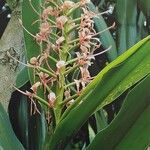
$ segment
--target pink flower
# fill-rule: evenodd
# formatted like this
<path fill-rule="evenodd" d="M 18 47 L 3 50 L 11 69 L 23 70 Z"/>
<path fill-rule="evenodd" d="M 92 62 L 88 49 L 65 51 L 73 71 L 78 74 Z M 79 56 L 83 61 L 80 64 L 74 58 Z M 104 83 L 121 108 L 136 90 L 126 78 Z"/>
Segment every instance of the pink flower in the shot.
<path fill-rule="evenodd" d="M 40 82 L 35 82 L 37 83 L 33 84 L 31 88 L 30 89 L 34 92 L 32 93 L 36 93 L 38 88 L 41 84 Z"/>
<path fill-rule="evenodd" d="M 57 17 L 56 20 L 56 24 L 57 28 L 62 29 L 64 28 L 64 26 L 68 20 L 69 19 L 65 16 L 59 16 L 61 17 Z"/>
<path fill-rule="evenodd" d="M 59 69 L 63 68 L 64 66 L 65 68 L 65 61 L 61 60 L 57 62 L 56 67 Z"/>
<path fill-rule="evenodd" d="M 48 96 L 48 99 L 50 107 L 54 107 L 56 100 L 56 96 L 54 92 L 50 92 Z"/>
<path fill-rule="evenodd" d="M 74 7 L 75 3 L 71 1 L 64 1 L 63 5 L 61 6 L 61 10 L 64 11 L 68 10 Z"/>

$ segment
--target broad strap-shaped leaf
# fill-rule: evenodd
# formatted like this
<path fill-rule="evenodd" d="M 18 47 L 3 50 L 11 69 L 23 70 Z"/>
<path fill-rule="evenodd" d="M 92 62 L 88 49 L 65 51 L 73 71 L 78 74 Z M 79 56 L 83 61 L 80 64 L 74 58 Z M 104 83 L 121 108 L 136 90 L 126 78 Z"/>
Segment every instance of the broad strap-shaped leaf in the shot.
<path fill-rule="evenodd" d="M 142 11 L 148 19 L 149 21 L 150 19 L 149 20 L 150 15 L 150 1 L 148 0 L 138 0 L 139 7 L 140 7 Z"/>
<path fill-rule="evenodd" d="M 149 116 L 150 112 L 150 91 L 149 93 L 150 85 L 150 75 L 140 83 L 130 92 L 126 98 L 124 103 L 118 115 L 108 127 L 102 131 L 98 133 L 92 143 L 89 145 L 88 150 L 92 150 L 97 149 L 101 147 L 102 150 L 110 150 L 108 149 L 115 150 L 144 150 L 148 145 L 150 141 L 150 120 Z"/>
<path fill-rule="evenodd" d="M 125 0 L 127 1 L 121 0 L 117 0 L 116 3 L 116 10 L 117 28 L 117 39 L 118 53 L 119 55 L 123 53 L 129 48 L 134 45 L 137 41 L 137 24 L 136 26 L 137 20 L 137 0 Z"/>
<path fill-rule="evenodd" d="M 44 146 L 45 139 L 46 133 L 46 124 L 45 115 L 43 110 L 41 110 L 41 114 L 37 114 L 30 116 L 29 125 L 29 132 L 30 148 L 28 149 L 42 150 Z"/>
<path fill-rule="evenodd" d="M 137 26 L 138 30 L 137 29 L 138 35 L 137 36 L 138 40 L 142 39 L 147 36 L 149 35 L 147 31 L 146 32 L 145 28 L 143 28 L 143 25 L 146 20 L 146 18 L 143 13 L 144 12 L 140 12 L 138 19 L 137 25 L 138 27 Z"/>
<path fill-rule="evenodd" d="M 30 60 L 32 57 L 36 57 L 40 55 L 42 53 L 42 49 L 43 45 L 41 44 L 37 44 L 36 39 L 29 34 L 28 32 L 29 32 L 35 36 L 39 31 L 40 26 L 41 22 L 41 13 L 42 7 L 41 9 L 42 4 L 42 0 L 23 0 L 22 7 L 22 20 L 24 28 L 25 28 L 24 33 L 25 44 L 26 54 L 27 61 L 30 62 Z M 31 85 L 33 85 L 35 81 L 33 80 L 38 80 L 35 75 L 35 69 L 31 68 L 28 67 L 28 72 L 29 78 Z M 39 97 L 44 97 L 43 87 L 42 89 L 39 89 L 37 93 Z M 43 106 L 42 103 L 41 105 Z"/>
<path fill-rule="evenodd" d="M 127 1 L 126 12 L 126 33 L 127 45 L 127 49 L 134 45 L 137 41 L 137 14 L 138 16 L 137 7 L 137 0 L 127 0 L 126 3 Z"/>
<path fill-rule="evenodd" d="M 28 125 L 29 121 L 28 119 L 29 115 L 28 106 L 28 97 L 24 96 L 26 95 L 22 95 L 19 97 L 20 99 L 21 100 L 17 99 L 17 101 L 20 101 L 18 109 L 18 115 L 17 113 L 18 121 L 18 125 L 20 129 L 20 133 L 21 137 L 20 137 L 24 147 L 26 148 L 24 149 L 29 149 L 29 138 L 28 140 L 29 134 L 29 130 Z"/>
<path fill-rule="evenodd" d="M 98 131 L 99 131 L 105 128 L 108 124 L 107 121 L 108 123 L 107 116 L 106 118 L 105 113 L 103 109 L 100 110 L 95 113 L 96 124 L 97 130 Z"/>
<path fill-rule="evenodd" d="M 24 150 L 23 146 L 22 145 L 19 141 L 15 135 L 15 134 L 12 129 L 8 116 L 1 104 L 0 102 L 0 149 L 9 150 Z"/>
<path fill-rule="evenodd" d="M 103 106 L 111 102 L 117 98 L 122 92 L 136 83 L 148 74 L 150 73 L 150 48 L 149 50 L 150 44 L 150 36 L 137 43 L 137 44 L 115 60 L 102 70 L 93 81 L 89 84 L 76 101 L 64 114 L 54 133 L 54 134 L 50 141 L 49 145 L 52 149 L 56 149 L 60 147 L 64 147 L 67 145 L 65 145 L 70 139 L 79 129 L 82 125 L 88 118 L 88 117 L 94 113 L 98 105 Z M 113 91 L 116 87 L 117 92 L 117 94 L 115 90 L 115 95 Z"/>
<path fill-rule="evenodd" d="M 121 0 L 117 0 L 116 3 L 116 17 L 118 25 L 117 28 L 117 40 L 118 38 L 117 43 L 118 52 L 119 56 L 121 54 L 127 50 L 127 46 L 126 35 L 126 5 L 127 1 Z"/>
<path fill-rule="evenodd" d="M 41 0 L 23 0 L 22 7 L 22 20 L 24 28 L 29 32 L 34 35 L 36 35 L 36 33 L 38 33 L 40 25 L 40 13 L 41 8 L 42 4 Z M 41 46 L 37 44 L 35 38 L 33 37 L 28 33 L 24 30 L 24 34 L 25 44 L 26 53 L 27 61 L 31 61 L 29 60 L 33 57 L 37 57 L 41 52 Z M 29 77 L 32 84 L 33 84 L 33 79 L 34 77 L 33 72 L 34 74 L 33 69 L 29 69 Z M 32 5 L 34 7 L 34 9 L 30 6 Z M 33 10 L 35 9 L 36 11 L 36 12 Z M 30 4 L 30 1 L 32 3 Z M 39 14 L 37 14 L 38 12 Z"/>

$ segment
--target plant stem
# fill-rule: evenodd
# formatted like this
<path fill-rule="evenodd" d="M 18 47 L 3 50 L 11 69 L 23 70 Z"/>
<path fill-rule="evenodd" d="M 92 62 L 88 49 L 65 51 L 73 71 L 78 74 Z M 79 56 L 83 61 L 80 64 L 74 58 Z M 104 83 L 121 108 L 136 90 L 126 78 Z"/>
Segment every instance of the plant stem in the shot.
<path fill-rule="evenodd" d="M 69 69 L 65 72 L 64 71 L 64 75 L 66 75 L 73 71 L 81 65 L 78 64 L 76 65 L 75 65 Z"/>
<path fill-rule="evenodd" d="M 60 104 L 62 107 L 64 105 L 71 100 L 77 97 L 78 95 L 79 94 L 75 94 L 66 99 L 61 103 Z"/>
<path fill-rule="evenodd" d="M 56 92 L 57 98 L 55 105 L 56 106 L 54 111 L 55 115 L 56 125 L 58 124 L 60 119 L 62 110 L 62 106 L 58 105 L 63 101 L 64 93 L 65 87 L 64 89 L 65 82 L 65 78 L 64 73 L 66 69 L 65 65 L 62 69 L 60 69 L 58 81 L 56 88 Z M 63 43 L 62 50 L 59 55 L 60 59 L 61 60 L 66 62 L 68 51 L 68 37 L 66 33 L 68 27 L 66 26 L 68 26 L 67 23 L 62 31 L 62 35 L 65 39 L 65 42 Z"/>
<path fill-rule="evenodd" d="M 38 68 L 36 68 L 45 73 L 46 73 L 51 76 L 55 78 L 58 77 L 56 75 L 46 69 L 43 68 L 38 66 Z"/>
<path fill-rule="evenodd" d="M 34 95 L 34 98 L 38 100 L 40 102 L 48 107 L 49 107 L 49 103 L 40 97 L 36 95 Z"/>

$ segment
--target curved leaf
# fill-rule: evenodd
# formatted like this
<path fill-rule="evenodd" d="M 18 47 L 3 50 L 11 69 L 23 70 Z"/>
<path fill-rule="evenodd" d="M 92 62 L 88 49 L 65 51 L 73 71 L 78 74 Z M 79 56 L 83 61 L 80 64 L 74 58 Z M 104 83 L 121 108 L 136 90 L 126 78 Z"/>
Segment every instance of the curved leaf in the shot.
<path fill-rule="evenodd" d="M 21 94 L 19 107 L 18 111 L 18 115 L 17 113 L 18 117 L 18 123 L 20 130 L 21 137 L 21 141 L 26 149 L 29 149 L 29 141 L 28 136 L 29 136 L 28 121 L 29 114 L 28 111 L 28 98 L 26 96 L 22 95 Z"/>
<path fill-rule="evenodd" d="M 42 150 L 44 146 L 45 139 L 46 133 L 46 123 L 44 111 L 41 110 L 41 114 L 36 114 L 31 116 L 29 122 L 29 130 L 30 136 L 29 134 L 30 139 L 29 137 L 30 143 L 30 148 L 28 149 Z"/>
<path fill-rule="evenodd" d="M 129 48 L 134 45 L 137 41 L 137 24 L 136 26 L 137 20 L 137 0 L 125 0 L 127 1 L 121 0 L 117 0 L 116 5 L 116 10 L 117 28 L 117 37 L 118 53 L 119 55 L 123 53 Z"/>
<path fill-rule="evenodd" d="M 138 0 L 139 6 L 143 12 L 146 16 L 148 19 L 150 16 L 150 1 L 148 0 Z"/>
<path fill-rule="evenodd" d="M 21 144 L 15 135 L 13 131 L 9 120 L 7 114 L 1 104 L 0 102 L 0 149 L 9 150 L 13 150 L 11 149 L 18 150 L 24 150 L 23 146 Z"/>
<path fill-rule="evenodd" d="M 117 25 L 118 23 L 117 28 L 117 44 L 118 52 L 119 56 L 121 54 L 127 50 L 127 46 L 126 35 L 126 5 L 127 1 L 121 0 L 117 0 L 116 3 L 116 13 Z"/>
<path fill-rule="evenodd" d="M 40 15 L 40 10 L 41 10 L 40 6 L 42 6 L 41 4 L 41 0 L 32 1 L 28 0 L 23 0 L 22 7 L 22 20 L 24 28 L 29 32 L 34 35 L 37 33 L 38 33 L 40 24 L 39 18 L 41 17 L 37 14 L 38 12 Z M 24 34 L 25 44 L 26 53 L 27 61 L 31 61 L 29 60 L 33 57 L 37 57 L 41 52 L 41 46 L 37 44 L 35 39 L 28 33 L 24 30 Z M 33 69 L 28 68 L 29 72 L 29 77 L 32 84 L 33 84 L 34 80 L 33 82 L 34 75 L 33 74 Z M 32 4 L 32 5 L 37 12 L 37 13 L 35 12 L 31 6 L 30 1 Z M 38 22 L 35 22 L 36 21 Z"/>
<path fill-rule="evenodd" d="M 98 149 L 96 148 L 100 147 L 104 150 L 112 149 L 117 150 L 131 150 L 135 149 L 137 150 L 141 150 L 146 148 L 150 141 L 150 125 L 149 127 L 150 121 L 149 117 L 150 111 L 150 91 L 149 93 L 150 85 L 150 76 L 149 76 L 140 83 L 130 92 L 126 98 L 121 110 L 120 111 L 118 115 L 108 127 L 102 131 L 98 133 L 92 143 L 89 145 L 88 150 Z"/>

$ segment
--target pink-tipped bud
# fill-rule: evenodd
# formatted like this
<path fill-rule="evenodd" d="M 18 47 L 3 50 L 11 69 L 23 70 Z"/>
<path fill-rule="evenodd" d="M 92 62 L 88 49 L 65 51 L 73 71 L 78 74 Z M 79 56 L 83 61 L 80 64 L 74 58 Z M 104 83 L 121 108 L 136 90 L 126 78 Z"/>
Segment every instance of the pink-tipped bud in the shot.
<path fill-rule="evenodd" d="M 90 0 L 80 0 L 80 4 L 83 5 L 90 3 Z"/>
<path fill-rule="evenodd" d="M 48 99 L 50 107 L 54 107 L 55 102 L 56 100 L 56 96 L 54 92 L 50 92 L 48 96 Z"/>
<path fill-rule="evenodd" d="M 63 28 L 65 24 L 68 20 L 69 19 L 65 16 L 61 16 L 57 18 L 56 21 L 56 25 L 59 29 L 63 29 Z"/>
<path fill-rule="evenodd" d="M 39 60 L 35 57 L 32 57 L 30 60 L 30 64 L 32 65 L 36 65 L 38 61 Z"/>
<path fill-rule="evenodd" d="M 41 72 L 39 74 L 40 79 L 41 78 L 48 78 L 50 76 L 48 74 Z"/>
<path fill-rule="evenodd" d="M 38 92 L 37 91 L 37 88 L 42 84 L 39 82 L 35 82 L 37 83 L 33 84 L 31 88 L 30 88 L 33 92 L 34 93 Z"/>
<path fill-rule="evenodd" d="M 71 1 L 65 1 L 62 6 L 62 10 L 64 11 L 70 9 L 74 7 L 75 3 Z"/>
<path fill-rule="evenodd" d="M 57 45 L 61 45 L 62 42 L 64 42 L 65 38 L 62 36 L 58 38 L 56 42 Z"/>
<path fill-rule="evenodd" d="M 51 27 L 49 23 L 47 22 L 45 22 L 41 24 L 40 31 L 41 34 L 49 34 L 51 31 Z"/>
<path fill-rule="evenodd" d="M 69 101 L 66 105 L 66 107 L 68 107 L 74 103 L 76 101 L 73 99 Z"/>
<path fill-rule="evenodd" d="M 59 69 L 63 68 L 64 66 L 65 68 L 65 61 L 61 60 L 57 62 L 56 67 Z"/>
<path fill-rule="evenodd" d="M 66 98 L 69 98 L 70 96 L 70 91 L 68 90 L 66 90 L 64 94 Z"/>
<path fill-rule="evenodd" d="M 50 13 L 53 12 L 53 8 L 50 6 L 46 8 L 45 8 L 42 13 L 42 18 L 45 19 L 49 17 L 47 16 L 52 14 Z"/>

